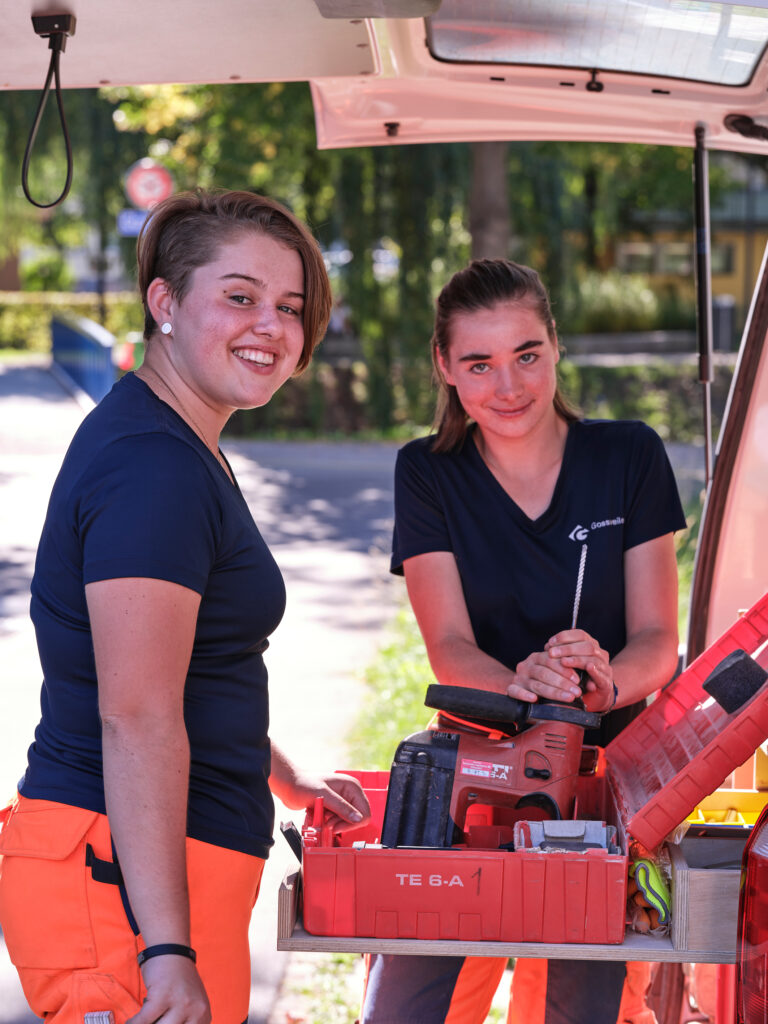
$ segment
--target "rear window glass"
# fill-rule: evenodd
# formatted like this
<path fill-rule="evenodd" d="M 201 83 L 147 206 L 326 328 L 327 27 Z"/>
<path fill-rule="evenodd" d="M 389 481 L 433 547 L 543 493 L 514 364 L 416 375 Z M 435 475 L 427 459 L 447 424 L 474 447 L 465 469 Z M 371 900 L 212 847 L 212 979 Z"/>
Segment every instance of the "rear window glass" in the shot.
<path fill-rule="evenodd" d="M 438 13 L 427 20 L 428 43 L 433 56 L 439 60 L 468 63 L 541 65 L 592 70 L 621 71 L 736 86 L 748 83 L 768 41 L 768 11 L 757 0 L 751 5 L 703 2 L 699 0 L 443 0 Z"/>

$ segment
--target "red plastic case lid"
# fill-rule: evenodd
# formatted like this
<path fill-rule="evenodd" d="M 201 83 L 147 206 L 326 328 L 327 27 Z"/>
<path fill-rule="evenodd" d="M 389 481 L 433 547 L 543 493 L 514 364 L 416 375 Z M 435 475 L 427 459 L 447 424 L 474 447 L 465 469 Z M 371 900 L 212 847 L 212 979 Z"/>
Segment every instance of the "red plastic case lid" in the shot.
<path fill-rule="evenodd" d="M 606 749 L 607 772 L 616 800 L 618 812 L 629 834 L 651 851 L 692 812 L 699 802 L 719 787 L 734 769 L 744 762 L 768 736 L 768 681 L 739 709 L 729 714 L 701 687 L 711 672 L 730 652 L 742 648 L 764 667 L 768 669 L 768 649 L 762 649 L 768 636 L 768 592 L 744 616 L 740 618 L 648 706 Z"/>

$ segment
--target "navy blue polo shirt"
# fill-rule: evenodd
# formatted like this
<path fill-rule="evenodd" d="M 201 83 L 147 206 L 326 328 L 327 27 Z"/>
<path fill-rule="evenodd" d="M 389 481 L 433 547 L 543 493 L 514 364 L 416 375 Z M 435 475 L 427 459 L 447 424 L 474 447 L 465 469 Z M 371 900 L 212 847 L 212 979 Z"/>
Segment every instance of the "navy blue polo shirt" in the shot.
<path fill-rule="evenodd" d="M 673 473 L 660 437 L 644 423 L 633 421 L 576 421 L 569 426 L 561 468 L 549 508 L 532 521 L 507 494 L 481 458 L 471 429 L 460 451 L 434 454 L 430 437 L 411 442 L 399 452 L 395 472 L 395 524 L 391 570 L 401 574 L 403 561 L 431 551 L 451 551 L 455 557 L 477 646 L 512 669 L 557 632 L 571 627 L 583 547 L 587 549 L 576 625 L 591 634 L 613 658 L 626 644 L 623 553 L 628 549 L 686 526 Z M 623 708 L 609 716 L 613 735 L 635 711 Z"/>
<path fill-rule="evenodd" d="M 268 785 L 270 762 L 267 673 L 262 655 L 285 610 L 283 578 L 254 522 L 243 495 L 187 423 L 133 374 L 125 376 L 82 424 L 72 442 L 54 486 L 36 560 L 31 607 L 43 672 L 42 713 L 19 790 L 27 797 L 53 800 L 105 813 L 97 682 L 84 587 L 91 582 L 130 576 L 172 581 L 200 593 L 201 601 L 184 696 L 184 712 L 191 752 L 187 835 L 205 842 L 264 857 L 272 844 L 273 804 Z"/>

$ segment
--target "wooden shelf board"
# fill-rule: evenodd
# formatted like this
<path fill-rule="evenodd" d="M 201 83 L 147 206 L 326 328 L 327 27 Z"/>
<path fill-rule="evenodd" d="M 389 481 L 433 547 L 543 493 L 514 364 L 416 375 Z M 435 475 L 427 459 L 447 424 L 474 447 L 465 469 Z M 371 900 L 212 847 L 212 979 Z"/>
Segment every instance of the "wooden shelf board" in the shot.
<path fill-rule="evenodd" d="M 279 891 L 277 948 L 282 951 L 379 953 L 400 954 L 546 958 L 551 959 L 715 963 L 736 963 L 734 951 L 716 951 L 674 950 L 670 939 L 628 932 L 623 944 L 538 943 L 474 942 L 440 940 L 386 939 L 311 935 L 304 930 L 298 912 L 298 871 L 287 873 Z"/>

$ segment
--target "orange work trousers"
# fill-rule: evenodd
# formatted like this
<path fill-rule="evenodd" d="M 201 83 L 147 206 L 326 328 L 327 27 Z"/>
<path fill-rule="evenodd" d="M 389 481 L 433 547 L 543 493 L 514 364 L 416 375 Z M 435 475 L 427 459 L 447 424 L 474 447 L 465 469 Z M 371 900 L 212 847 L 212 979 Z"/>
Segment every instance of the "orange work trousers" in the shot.
<path fill-rule="evenodd" d="M 93 879 L 93 860 L 113 862 L 111 836 L 106 816 L 68 805 L 19 797 L 0 816 L 6 818 L 0 834 L 0 922 L 11 960 L 17 968 L 30 1009 L 49 1024 L 83 1024 L 85 1014 L 111 1010 L 116 1024 L 122 1024 L 140 1009 L 145 993 L 136 957 L 144 942 L 131 929 L 118 885 Z M 249 921 L 258 892 L 264 860 L 187 838 L 187 865 L 191 921 L 191 943 L 197 952 L 197 965 L 211 1003 L 213 1024 L 242 1024 L 247 1019 L 250 993 Z M 92 851 L 86 864 L 86 847 Z"/>
<path fill-rule="evenodd" d="M 361 1024 L 482 1024 L 486 1018 L 508 960 L 488 957 L 423 957 L 374 954 L 368 960 Z M 615 1024 L 656 1024 L 656 1018 L 645 1002 L 653 965 L 645 963 L 624 963 L 556 962 L 551 972 L 549 961 L 539 959 L 518 959 L 513 972 L 507 1024 L 586 1024 L 593 1021 Z"/>
<path fill-rule="evenodd" d="M 513 973 L 507 1024 L 544 1024 L 546 1017 L 546 1008 L 548 961 L 537 959 L 517 959 Z M 645 962 L 626 962 L 626 972 L 616 1024 L 657 1024 L 655 1014 L 648 1008 L 645 998 L 651 982 L 653 964 Z"/>

